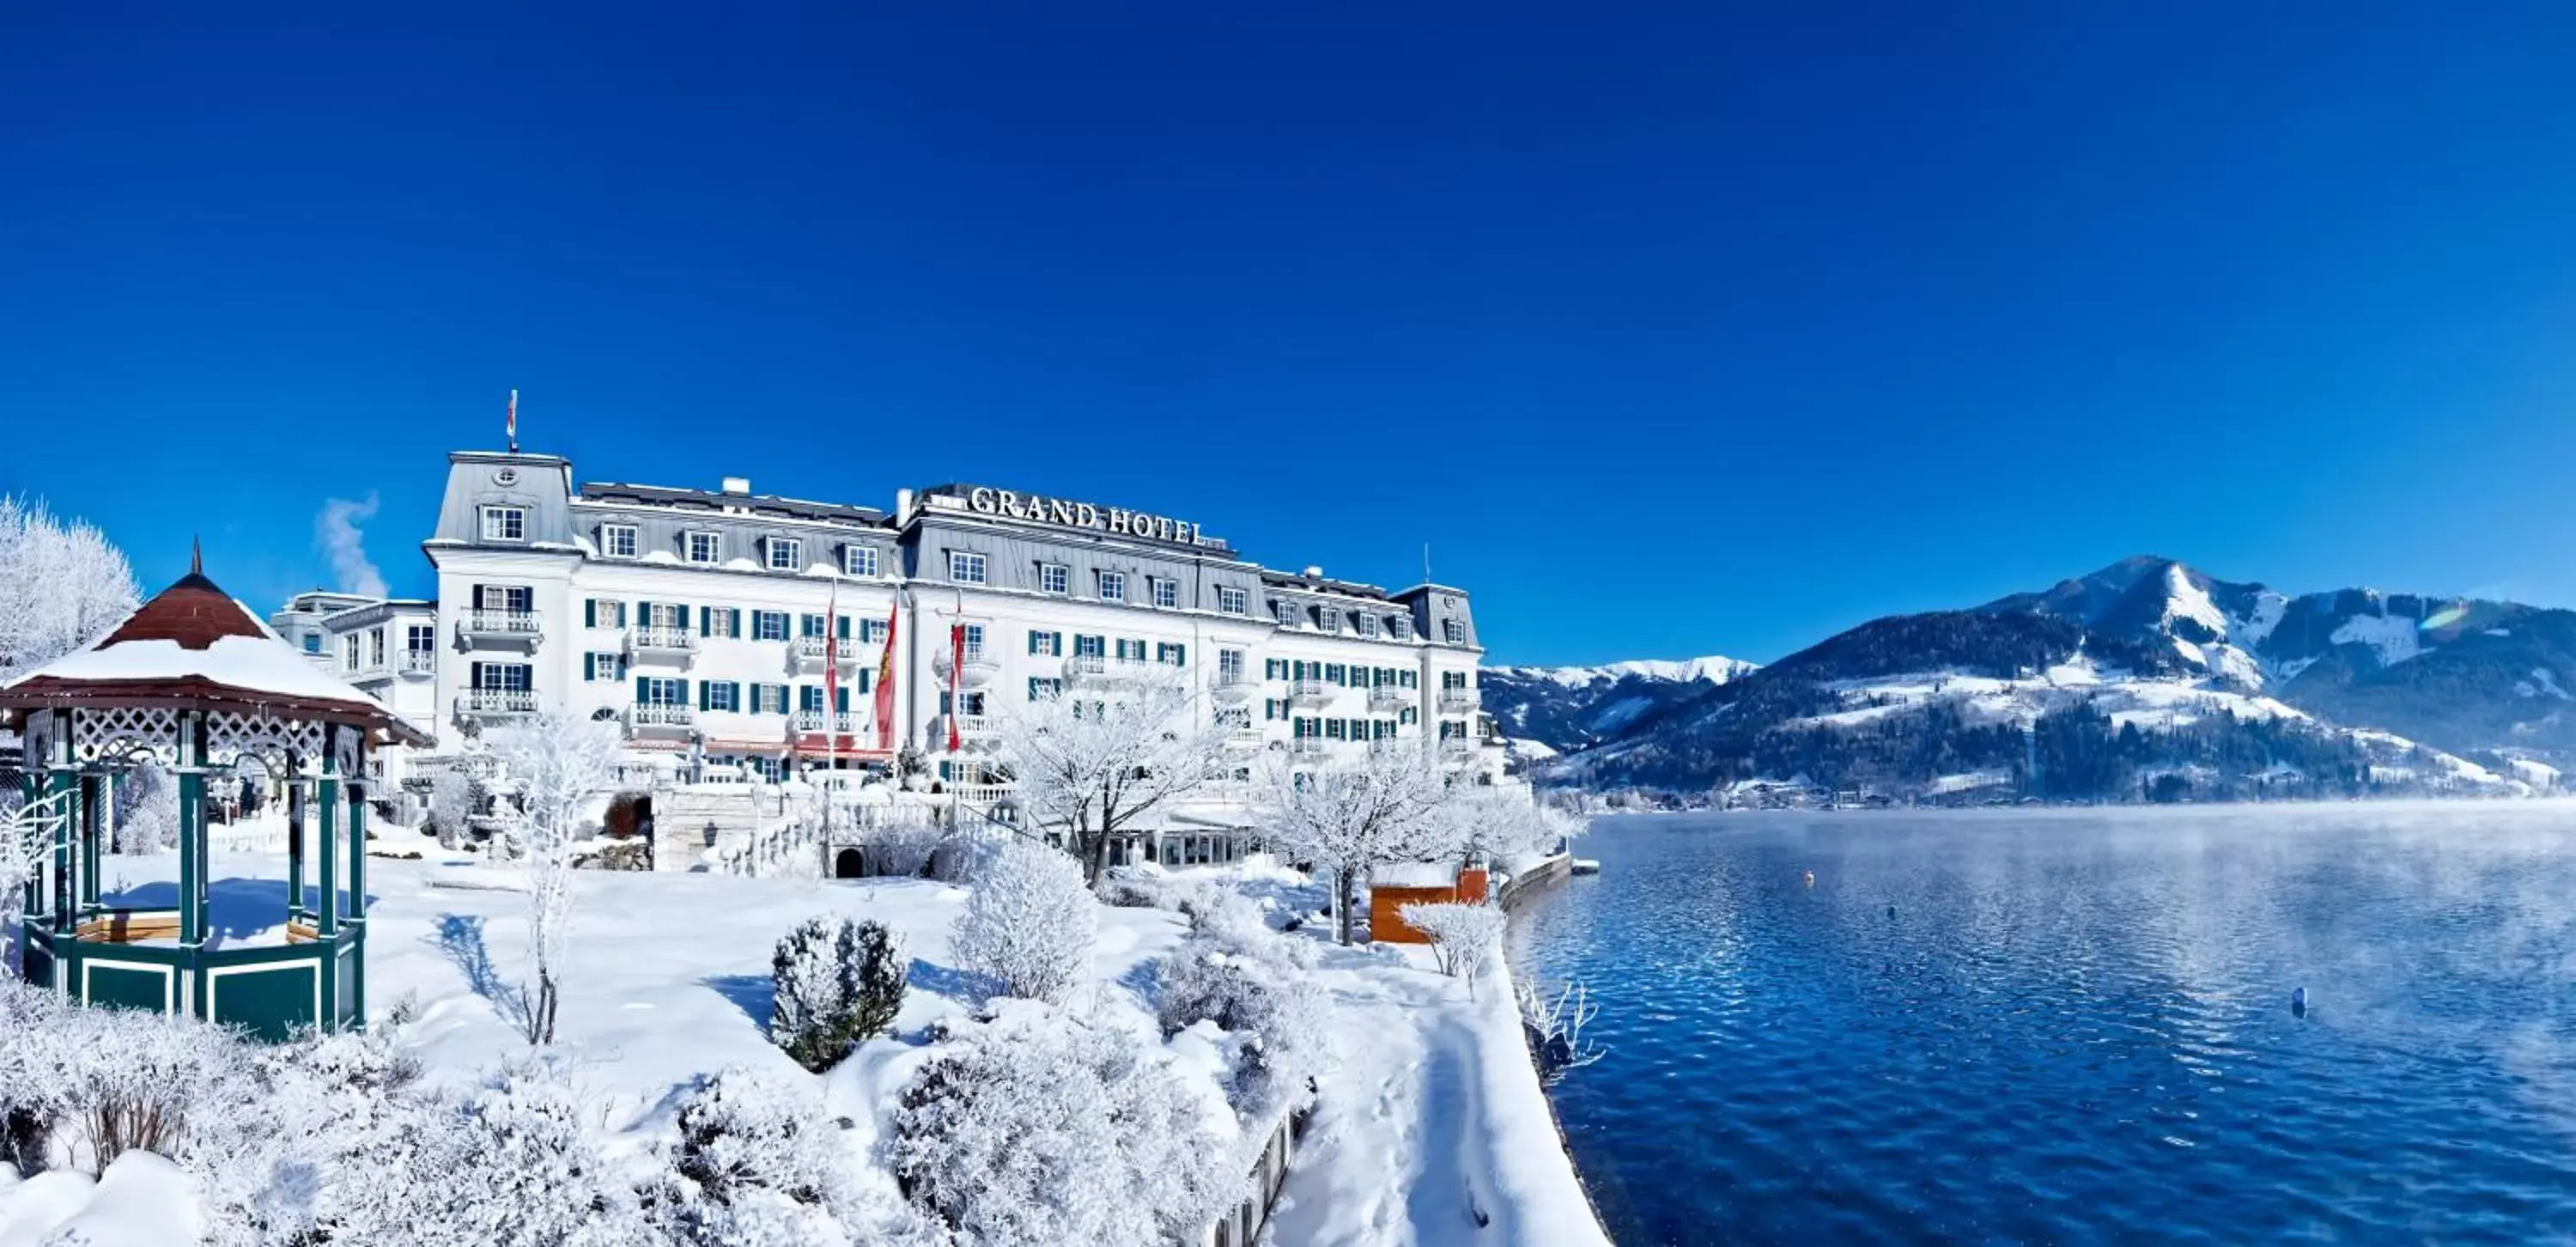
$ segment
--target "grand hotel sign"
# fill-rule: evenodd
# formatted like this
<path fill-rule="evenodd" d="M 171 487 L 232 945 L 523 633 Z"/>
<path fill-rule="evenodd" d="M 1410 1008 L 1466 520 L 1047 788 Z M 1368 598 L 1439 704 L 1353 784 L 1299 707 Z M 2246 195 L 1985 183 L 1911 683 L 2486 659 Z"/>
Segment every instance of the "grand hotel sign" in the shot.
<path fill-rule="evenodd" d="M 1200 541 L 1200 526 L 1196 523 L 1147 513 L 985 487 L 972 487 L 962 493 L 968 509 L 976 512 L 1065 527 L 1094 530 L 1122 536 L 1194 545 Z"/>

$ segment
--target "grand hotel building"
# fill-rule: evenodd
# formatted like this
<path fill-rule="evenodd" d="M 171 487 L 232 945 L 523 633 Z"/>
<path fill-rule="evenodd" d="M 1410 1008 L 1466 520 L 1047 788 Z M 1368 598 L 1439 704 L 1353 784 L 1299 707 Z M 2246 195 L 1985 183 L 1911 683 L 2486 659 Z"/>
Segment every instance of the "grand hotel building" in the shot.
<path fill-rule="evenodd" d="M 743 763 L 772 778 L 812 765 L 881 767 L 909 748 L 933 780 L 970 802 L 1000 796 L 991 765 L 995 722 L 1010 704 L 1163 664 L 1186 671 L 1245 750 L 1326 753 L 1413 741 L 1458 765 L 1499 776 L 1503 755 L 1477 702 L 1480 647 L 1465 591 L 1429 583 L 1398 592 L 1255 564 L 1185 520 L 958 483 L 898 492 L 892 511 L 758 495 L 739 477 L 714 490 L 575 482 L 568 460 L 539 454 L 454 452 L 436 532 L 422 545 L 437 571 L 433 723 L 441 752 L 453 751 L 463 732 L 555 707 L 621 723 L 634 749 L 669 754 L 685 772 Z M 892 733 L 880 736 L 871 708 L 889 627 L 894 637 Z M 827 704 L 825 665 L 837 665 L 837 704 Z M 963 661 L 957 660 L 951 626 L 962 627 Z"/>

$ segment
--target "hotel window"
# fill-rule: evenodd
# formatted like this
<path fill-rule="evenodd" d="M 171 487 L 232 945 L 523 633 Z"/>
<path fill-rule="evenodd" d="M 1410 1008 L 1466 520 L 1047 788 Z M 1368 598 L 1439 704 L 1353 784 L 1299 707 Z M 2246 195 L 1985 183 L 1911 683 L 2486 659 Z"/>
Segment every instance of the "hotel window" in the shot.
<path fill-rule="evenodd" d="M 754 616 L 754 639 L 761 641 L 784 641 L 789 639 L 789 618 L 786 612 L 770 611 L 755 611 Z"/>
<path fill-rule="evenodd" d="M 1059 596 L 1069 594 L 1070 568 L 1065 564 L 1041 563 L 1039 567 L 1039 586 L 1042 592 Z"/>
<path fill-rule="evenodd" d="M 584 627 L 592 629 L 608 628 L 613 629 L 623 628 L 626 624 L 626 604 L 619 600 L 590 598 L 584 600 Z"/>
<path fill-rule="evenodd" d="M 1363 613 L 1358 616 L 1358 629 L 1361 635 L 1371 639 L 1380 637 L 1381 627 L 1379 617 L 1373 614 Z"/>
<path fill-rule="evenodd" d="M 1318 609 L 1318 623 L 1322 630 L 1329 633 L 1340 633 L 1343 613 L 1340 609 L 1327 607 Z"/>
<path fill-rule="evenodd" d="M 532 610 L 533 590 L 526 586 L 485 586 L 476 586 L 476 609 L 488 612 L 526 613 Z"/>
<path fill-rule="evenodd" d="M 386 640 L 385 631 L 381 626 L 370 630 L 368 634 L 368 647 L 371 666 L 378 667 L 385 665 L 386 659 Z"/>
<path fill-rule="evenodd" d="M 1410 640 L 1413 632 L 1413 619 L 1408 615 L 1398 615 L 1391 620 L 1394 637 L 1399 640 Z"/>
<path fill-rule="evenodd" d="M 1060 678 L 1032 677 L 1028 679 L 1028 696 L 1030 701 L 1039 701 L 1061 696 L 1065 684 Z"/>
<path fill-rule="evenodd" d="M 1122 602 L 1126 600 L 1125 576 L 1122 572 L 1103 570 L 1098 573 L 1098 596 L 1102 601 Z"/>
<path fill-rule="evenodd" d="M 982 584 L 987 583 L 987 569 L 986 556 L 982 553 L 966 551 L 950 551 L 949 556 L 949 568 L 952 581 L 961 583 Z"/>
<path fill-rule="evenodd" d="M 1080 657 L 1102 657 L 1105 653 L 1105 638 L 1098 635 L 1090 635 L 1076 634 L 1073 639 L 1075 656 Z"/>
<path fill-rule="evenodd" d="M 1116 642 L 1116 659 L 1121 662 L 1143 663 L 1146 657 L 1146 642 L 1141 639 L 1120 638 Z"/>
<path fill-rule="evenodd" d="M 646 627 L 670 631 L 684 631 L 686 627 L 686 609 L 684 605 L 669 603 L 646 603 L 640 607 Z"/>
<path fill-rule="evenodd" d="M 961 628 L 963 653 L 965 658 L 970 661 L 981 660 L 984 655 L 985 627 L 980 624 L 963 624 Z"/>
<path fill-rule="evenodd" d="M 1451 645 L 1462 646 L 1466 644 L 1466 637 L 1463 622 L 1455 618 L 1447 618 L 1442 621 L 1443 635 L 1445 642 Z"/>
<path fill-rule="evenodd" d="M 881 645 L 885 640 L 889 624 L 887 620 L 874 619 L 860 621 L 859 637 L 863 644 Z"/>
<path fill-rule="evenodd" d="M 620 681 L 625 673 L 621 655 L 613 652 L 589 652 L 584 655 L 583 680 L 591 683 Z"/>
<path fill-rule="evenodd" d="M 691 532 L 686 535 L 686 552 L 688 561 L 697 564 L 715 564 L 722 558 L 722 544 L 720 534 L 709 532 Z"/>
<path fill-rule="evenodd" d="M 1032 630 L 1028 634 L 1028 653 L 1033 656 L 1052 657 L 1061 656 L 1062 648 L 1062 634 L 1057 632 Z"/>
<path fill-rule="evenodd" d="M 611 524 L 602 526 L 601 535 L 601 550 L 603 557 L 623 559 L 637 558 L 638 546 L 638 528 L 632 525 Z"/>
<path fill-rule="evenodd" d="M 1221 649 L 1218 653 L 1218 674 L 1221 683 L 1232 684 L 1242 682 L 1245 668 L 1245 656 L 1243 651 L 1234 649 Z"/>
<path fill-rule="evenodd" d="M 1289 678 L 1289 665 L 1287 660 L 1276 658 L 1267 658 L 1265 662 L 1265 678 L 1272 680 L 1283 680 Z"/>
<path fill-rule="evenodd" d="M 1441 673 L 1441 690 L 1446 691 L 1464 690 L 1467 686 L 1467 675 L 1463 672 L 1450 671 Z"/>
<path fill-rule="evenodd" d="M 1284 599 L 1274 599 L 1271 604 L 1273 612 L 1279 626 L 1284 627 L 1294 626 L 1296 620 L 1296 608 L 1294 604 Z"/>
<path fill-rule="evenodd" d="M 670 677 L 639 677 L 636 682 L 638 704 L 649 706 L 673 706 L 686 704 L 686 686 L 683 680 Z"/>
<path fill-rule="evenodd" d="M 434 625 L 413 624 L 407 628 L 407 652 L 417 654 L 434 652 L 436 647 Z"/>
<path fill-rule="evenodd" d="M 1347 684 L 1345 667 L 1341 664 L 1335 663 L 1324 664 L 1322 679 L 1326 682 L 1338 686 L 1343 686 Z"/>
<path fill-rule="evenodd" d="M 1186 666 L 1186 646 L 1179 643 L 1157 643 L 1155 650 L 1156 663 L 1173 666 Z"/>
<path fill-rule="evenodd" d="M 706 710 L 732 712 L 739 710 L 739 698 L 738 685 L 728 681 L 707 681 L 702 684 Z"/>
<path fill-rule="evenodd" d="M 486 506 L 481 511 L 482 540 L 497 542 L 520 542 L 525 540 L 526 509 L 521 507 L 499 506 Z"/>
<path fill-rule="evenodd" d="M 700 606 L 699 631 L 702 636 L 738 639 L 741 634 L 739 609 Z"/>
<path fill-rule="evenodd" d="M 771 537 L 766 540 L 767 565 L 769 569 L 779 571 L 801 571 L 803 567 L 800 539 Z"/>
<path fill-rule="evenodd" d="M 531 689 L 531 666 L 526 664 L 476 663 L 470 669 L 471 688 L 483 691 L 525 692 Z"/>
<path fill-rule="evenodd" d="M 756 683 L 751 686 L 751 712 L 755 714 L 784 714 L 786 707 L 786 686 Z"/>
<path fill-rule="evenodd" d="M 1157 608 L 1172 609 L 1177 607 L 1177 580 L 1170 578 L 1148 578 L 1152 602 Z"/>
<path fill-rule="evenodd" d="M 324 638 L 321 633 L 306 633 L 303 638 L 303 649 L 305 653 L 315 655 L 324 654 Z"/>
<path fill-rule="evenodd" d="M 1410 669 L 1404 669 L 1399 672 L 1401 686 L 1409 689 L 1417 687 L 1418 673 Z"/>
<path fill-rule="evenodd" d="M 1241 616 L 1247 613 L 1247 595 L 1244 589 L 1227 586 L 1220 586 L 1217 591 L 1219 608 L 1222 613 Z"/>
<path fill-rule="evenodd" d="M 343 638 L 343 671 L 356 671 L 360 665 L 360 637 L 356 634 L 351 634 Z"/>
<path fill-rule="evenodd" d="M 875 547 L 855 544 L 844 547 L 844 570 L 848 576 L 873 578 L 879 575 L 878 553 Z"/>

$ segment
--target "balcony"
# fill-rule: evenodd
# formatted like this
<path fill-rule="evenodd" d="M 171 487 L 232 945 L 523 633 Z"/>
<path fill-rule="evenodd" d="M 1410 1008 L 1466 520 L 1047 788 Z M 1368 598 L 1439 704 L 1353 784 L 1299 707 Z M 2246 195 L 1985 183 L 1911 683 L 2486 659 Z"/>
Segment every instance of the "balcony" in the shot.
<path fill-rule="evenodd" d="M 828 732 L 838 735 L 853 735 L 860 731 L 861 716 L 856 712 L 799 711 L 792 717 L 793 730 L 800 734 L 818 734 Z"/>
<path fill-rule="evenodd" d="M 791 651 L 801 669 L 819 669 L 828 658 L 834 659 L 839 668 L 846 670 L 856 667 L 861 662 L 858 654 L 859 642 L 845 638 L 837 640 L 837 653 L 832 652 L 835 642 L 833 638 L 809 636 L 796 638 L 791 643 Z"/>
<path fill-rule="evenodd" d="M 1327 753 L 1328 743 L 1325 738 L 1316 736 L 1293 737 L 1288 743 L 1288 751 L 1292 756 L 1307 757 L 1319 757 Z"/>
<path fill-rule="evenodd" d="M 1237 670 L 1230 672 L 1220 672 L 1210 684 L 1210 693 L 1213 699 L 1223 704 L 1239 704 L 1254 698 L 1263 681 L 1246 671 Z"/>
<path fill-rule="evenodd" d="M 1220 725 L 1222 743 L 1230 750 L 1245 752 L 1258 750 L 1263 744 L 1263 734 L 1255 724 Z"/>
<path fill-rule="evenodd" d="M 536 695 L 530 690 L 468 689 L 460 694 L 456 706 L 459 717 L 516 717 L 533 715 L 537 712 Z"/>
<path fill-rule="evenodd" d="M 944 749 L 952 724 L 962 745 L 992 741 L 998 730 L 998 720 L 989 715 L 956 715 L 940 717 L 935 725 L 935 742 Z"/>
<path fill-rule="evenodd" d="M 459 638 L 465 645 L 522 645 L 532 649 L 540 639 L 539 617 L 533 611 L 511 610 L 468 610 L 460 617 L 457 625 Z"/>
<path fill-rule="evenodd" d="M 1321 679 L 1295 679 L 1289 683 L 1288 700 L 1291 705 L 1305 707 L 1321 706 L 1329 702 L 1336 691 L 1334 686 Z"/>
<path fill-rule="evenodd" d="M 629 729 L 638 734 L 659 734 L 664 735 L 685 733 L 693 727 L 696 713 L 694 708 L 684 704 L 639 704 L 629 708 L 627 719 Z"/>
<path fill-rule="evenodd" d="M 1065 660 L 1064 673 L 1069 683 L 1095 685 L 1134 680 L 1145 677 L 1155 669 L 1152 664 L 1133 659 L 1120 659 L 1097 655 L 1076 655 Z"/>
<path fill-rule="evenodd" d="M 437 668 L 437 654 L 433 651 L 407 651 L 399 656 L 397 669 L 399 674 L 407 678 L 425 678 L 434 676 Z"/>
<path fill-rule="evenodd" d="M 1393 685 L 1380 685 L 1369 689 L 1367 705 L 1370 712 L 1393 713 L 1418 704 L 1416 691 Z"/>
<path fill-rule="evenodd" d="M 627 649 L 631 658 L 638 661 L 653 659 L 686 663 L 694 656 L 697 638 L 685 628 L 644 626 L 631 629 L 627 636 Z"/>
<path fill-rule="evenodd" d="M 1438 754 L 1445 761 L 1460 761 L 1473 758 L 1481 747 L 1478 741 L 1468 737 L 1449 737 L 1438 740 Z"/>
<path fill-rule="evenodd" d="M 965 805 L 990 806 L 1001 802 L 1009 793 L 1010 785 L 998 783 L 958 782 L 946 785 L 947 791 L 954 796 L 958 803 Z"/>
<path fill-rule="evenodd" d="M 963 664 L 957 668 L 953 683 L 961 689 L 980 689 L 991 683 L 999 674 L 999 664 L 981 652 L 969 651 L 964 656 Z M 932 664 L 935 676 L 944 684 L 951 683 L 951 668 L 955 663 L 955 657 L 949 649 L 943 648 L 934 652 Z"/>
<path fill-rule="evenodd" d="M 1444 688 L 1439 692 L 1438 705 L 1441 714 L 1461 714 L 1476 711 L 1481 704 L 1478 690 L 1471 688 Z"/>

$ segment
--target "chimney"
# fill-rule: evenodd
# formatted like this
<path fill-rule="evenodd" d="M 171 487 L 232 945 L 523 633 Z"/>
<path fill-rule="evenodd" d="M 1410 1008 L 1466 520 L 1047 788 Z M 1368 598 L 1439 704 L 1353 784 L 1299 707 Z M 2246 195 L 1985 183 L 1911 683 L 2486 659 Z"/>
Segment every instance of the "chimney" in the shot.
<path fill-rule="evenodd" d="M 908 489 L 898 489 L 896 496 L 896 519 L 898 524 L 908 523 L 913 509 L 914 499 L 913 490 Z"/>
<path fill-rule="evenodd" d="M 1303 573 L 1304 578 L 1319 580 L 1325 578 L 1321 566 L 1311 565 L 1304 568 Z"/>
<path fill-rule="evenodd" d="M 750 480 L 746 477 L 729 477 L 722 478 L 721 491 L 727 495 L 747 496 L 750 492 Z"/>

